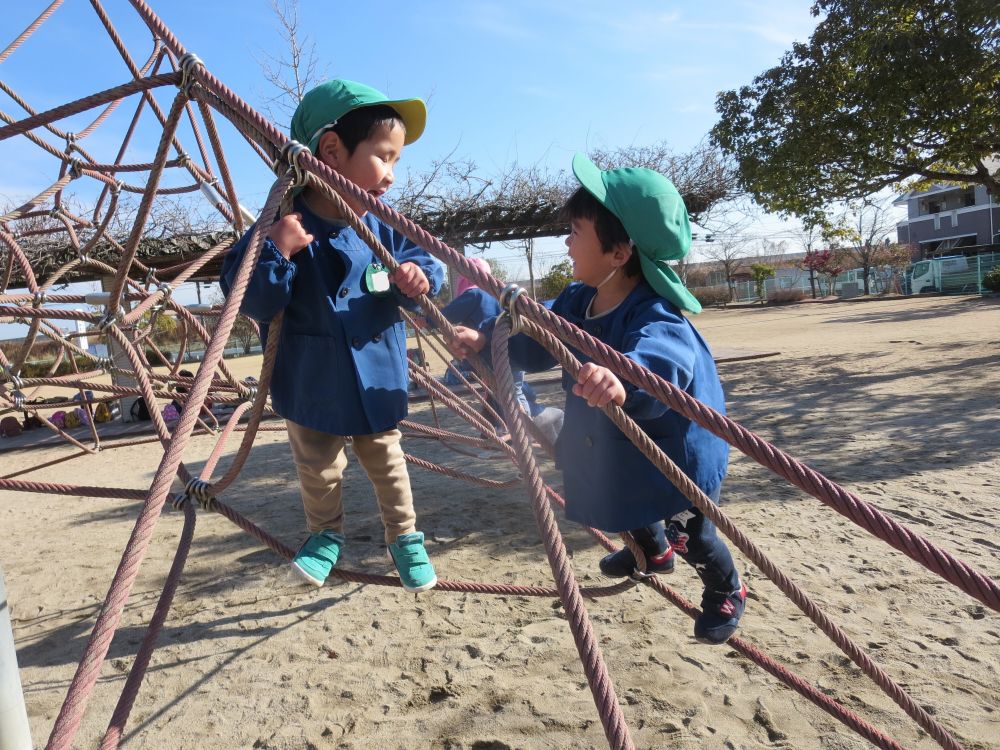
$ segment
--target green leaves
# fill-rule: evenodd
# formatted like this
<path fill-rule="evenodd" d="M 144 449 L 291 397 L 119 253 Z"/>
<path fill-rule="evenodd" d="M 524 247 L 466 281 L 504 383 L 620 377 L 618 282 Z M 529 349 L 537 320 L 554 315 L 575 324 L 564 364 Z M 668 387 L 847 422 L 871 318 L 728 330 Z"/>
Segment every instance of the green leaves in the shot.
<path fill-rule="evenodd" d="M 807 44 L 797 44 L 782 57 L 781 64 L 758 75 L 749 86 L 718 94 L 716 108 L 721 118 L 712 131 L 711 139 L 738 162 L 740 185 L 769 211 L 803 216 L 832 202 L 863 197 L 913 176 L 981 183 L 998 190 L 998 175 L 976 167 L 1000 151 L 1000 7 L 995 0 L 819 0 L 813 12 L 824 17 Z"/>

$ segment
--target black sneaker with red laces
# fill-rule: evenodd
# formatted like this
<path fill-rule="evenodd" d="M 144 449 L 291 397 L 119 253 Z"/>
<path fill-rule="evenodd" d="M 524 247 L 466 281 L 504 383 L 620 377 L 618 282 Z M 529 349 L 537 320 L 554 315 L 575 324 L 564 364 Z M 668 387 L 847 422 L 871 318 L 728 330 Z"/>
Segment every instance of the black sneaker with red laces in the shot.
<path fill-rule="evenodd" d="M 737 630 L 746 605 L 747 590 L 745 584 L 741 581 L 739 590 L 728 592 L 720 592 L 705 590 L 702 600 L 702 613 L 696 618 L 694 626 L 694 636 L 699 642 L 715 645 L 724 644 Z"/>
<path fill-rule="evenodd" d="M 611 577 L 642 577 L 642 573 L 637 570 L 637 562 L 631 550 L 626 547 L 603 557 L 599 563 L 602 574 Z M 668 574 L 673 572 L 675 565 L 675 556 L 672 547 L 667 547 L 666 551 L 659 555 L 648 555 L 646 560 L 647 566 L 645 576 L 657 573 Z"/>

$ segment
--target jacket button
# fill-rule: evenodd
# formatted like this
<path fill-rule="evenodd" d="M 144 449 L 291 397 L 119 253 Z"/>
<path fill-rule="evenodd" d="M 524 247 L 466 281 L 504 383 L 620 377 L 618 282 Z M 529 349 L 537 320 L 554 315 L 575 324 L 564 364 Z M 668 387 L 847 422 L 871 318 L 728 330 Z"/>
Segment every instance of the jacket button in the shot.
<path fill-rule="evenodd" d="M 602 326 L 599 325 L 594 328 L 594 331 L 595 335 L 599 336 L 601 335 L 603 330 Z"/>
<path fill-rule="evenodd" d="M 372 336 L 371 340 L 373 343 L 377 343 L 381 341 L 382 337 L 383 336 L 379 333 Z"/>
<path fill-rule="evenodd" d="M 352 339 L 352 343 L 353 347 L 358 348 L 359 348 L 361 344 L 361 340 L 356 337 Z"/>
<path fill-rule="evenodd" d="M 586 446 L 589 448 L 593 448 L 594 443 L 592 437 L 588 435 L 589 436 L 586 436 L 584 441 Z"/>
<path fill-rule="evenodd" d="M 341 298 L 345 298 L 349 293 L 349 289 L 346 287 L 344 287 L 340 289 L 339 293 L 339 297 Z"/>

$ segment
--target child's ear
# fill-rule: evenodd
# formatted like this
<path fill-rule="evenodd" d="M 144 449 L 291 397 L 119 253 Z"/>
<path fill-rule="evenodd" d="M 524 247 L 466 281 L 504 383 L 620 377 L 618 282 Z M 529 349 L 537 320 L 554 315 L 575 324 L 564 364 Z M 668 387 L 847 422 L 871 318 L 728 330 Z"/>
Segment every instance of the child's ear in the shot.
<path fill-rule="evenodd" d="M 317 146 L 317 157 L 326 164 L 335 169 L 339 168 L 341 162 L 346 152 L 343 142 L 338 134 L 333 131 L 328 131 L 321 136 Z"/>
<path fill-rule="evenodd" d="M 617 265 L 624 266 L 632 256 L 634 250 L 630 244 L 626 243 L 617 243 L 613 252 L 613 257 Z"/>

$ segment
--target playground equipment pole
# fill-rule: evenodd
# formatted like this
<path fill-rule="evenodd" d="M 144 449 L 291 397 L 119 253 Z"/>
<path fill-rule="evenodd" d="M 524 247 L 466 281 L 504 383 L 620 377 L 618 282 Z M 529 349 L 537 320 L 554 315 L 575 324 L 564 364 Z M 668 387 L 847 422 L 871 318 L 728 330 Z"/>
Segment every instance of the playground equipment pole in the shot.
<path fill-rule="evenodd" d="M 11 624 L 10 613 L 2 566 L 0 566 L 0 750 L 32 750 L 32 742 L 18 669 Z"/>

